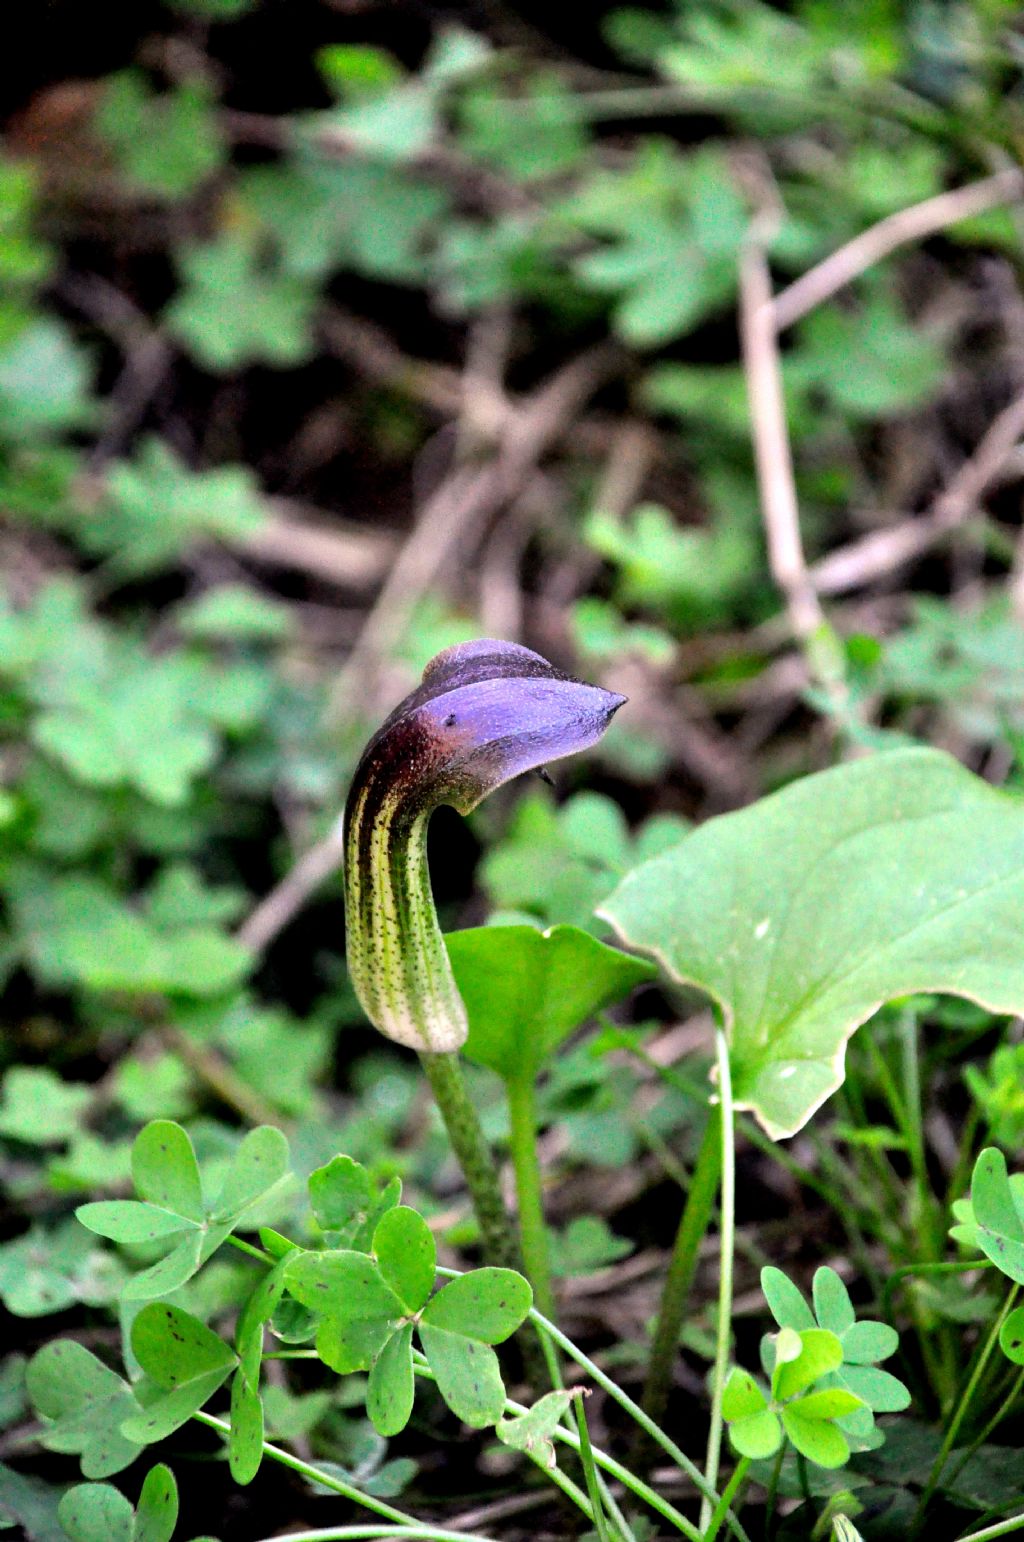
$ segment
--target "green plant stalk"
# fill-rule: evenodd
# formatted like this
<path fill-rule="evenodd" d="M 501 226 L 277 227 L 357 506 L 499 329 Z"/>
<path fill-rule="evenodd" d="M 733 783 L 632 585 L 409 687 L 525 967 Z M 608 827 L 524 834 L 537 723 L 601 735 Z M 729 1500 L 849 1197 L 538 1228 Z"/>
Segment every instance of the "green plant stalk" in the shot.
<path fill-rule="evenodd" d="M 739 1492 L 746 1478 L 750 1463 L 750 1458 L 743 1456 L 737 1464 L 703 1535 L 703 1542 L 714 1542 L 717 1536 L 729 1507 Z"/>
<path fill-rule="evenodd" d="M 529 1316 L 547 1332 L 569 1357 L 579 1364 L 596 1383 L 601 1386 L 690 1479 L 714 1507 L 718 1502 L 720 1495 L 708 1486 L 704 1475 L 697 1466 L 633 1400 L 620 1387 L 553 1324 L 532 1308 Z M 750 1542 L 749 1536 L 731 1511 L 726 1518 L 726 1524 L 739 1542 Z M 595 1452 L 595 1460 L 608 1472 L 626 1482 L 625 1469 L 619 1469 L 619 1464 L 604 1460 Z M 648 1487 L 630 1473 L 629 1484 L 638 1495 Z M 686 1521 L 683 1528 L 688 1536 L 700 1533 Z M 665 1514 L 659 1495 L 658 1507 Z M 570 1432 L 558 1431 L 558 1438 Z"/>
<path fill-rule="evenodd" d="M 719 1026 L 716 1030 L 716 1059 L 720 1108 L 721 1170 L 721 1206 L 719 1264 L 719 1288 L 715 1361 L 712 1376 L 712 1404 L 704 1473 L 706 1486 L 701 1508 L 701 1528 L 706 1531 L 714 1509 L 706 1491 L 715 1489 L 717 1483 L 723 1427 L 722 1404 L 729 1359 L 733 1285 L 733 1264 L 735 1244 L 735 1167 L 734 1126 L 729 1049 L 724 1029 Z"/>
<path fill-rule="evenodd" d="M 693 1482 L 700 1493 L 706 1496 L 713 1508 L 721 1496 L 708 1485 L 701 1470 L 665 1433 L 623 1389 L 551 1322 L 532 1307 L 528 1314 L 529 1320 L 551 1338 L 566 1354 L 586 1371 L 589 1377 L 613 1399 Z M 654 1494 L 646 1485 L 612 1459 L 595 1450 L 595 1462 L 613 1476 L 626 1483 L 639 1495 Z M 748 1534 L 731 1511 L 726 1517 L 726 1526 L 740 1542 L 752 1542 Z M 578 1438 L 561 1426 L 555 1433 L 555 1438 L 564 1439 L 576 1449 Z M 438 1265 L 437 1273 L 444 1278 L 457 1278 L 461 1272 Z M 664 1502 L 655 1494 L 646 1500 L 665 1515 Z M 684 1531 L 689 1535 L 697 1530 L 684 1518 L 679 1516 Z M 519 1406 L 515 1411 L 524 1412 Z"/>
<path fill-rule="evenodd" d="M 579 1454 L 584 1473 L 587 1491 L 590 1501 L 598 1542 L 611 1542 L 611 1536 L 604 1508 L 585 1411 L 582 1397 L 576 1401 L 575 1410 L 579 1439 Z"/>
<path fill-rule="evenodd" d="M 594 1464 L 620 1482 L 636 1496 L 669 1521 L 691 1542 L 701 1542 L 700 1534 L 695 1526 L 652 1488 L 616 1460 L 597 1448 L 591 1447 Z M 590 1519 L 594 1520 L 588 1498 L 557 1468 L 546 1468 L 538 1456 L 534 1459 L 548 1478 L 557 1483 L 571 1497 Z M 552 1439 L 561 1442 L 580 1455 L 581 1451 L 580 1436 L 561 1424 L 552 1433 Z M 428 1365 L 418 1355 L 414 1362 L 415 1373 L 427 1380 L 436 1381 L 436 1377 Z M 521 1416 L 529 1411 L 526 1406 L 507 1398 L 503 1407 L 506 1414 Z"/>
<path fill-rule="evenodd" d="M 1000 1330 L 1013 1307 L 1020 1290 L 1019 1286 L 1013 1285 L 976 1358 L 971 1372 L 947 1429 L 941 1446 L 931 1470 L 912 1522 L 910 1533 L 911 1539 L 918 1535 L 927 1510 L 968 1409 L 999 1339 Z"/>
<path fill-rule="evenodd" d="M 721 1111 L 716 1106 L 711 1112 L 704 1132 L 675 1239 L 672 1254 L 665 1279 L 641 1404 L 652 1420 L 659 1421 L 666 1408 L 679 1348 L 679 1340 L 701 1243 L 708 1229 L 714 1209 L 722 1167 Z"/>
<path fill-rule="evenodd" d="M 466 1182 L 480 1230 L 486 1259 L 492 1264 L 517 1269 L 523 1267 L 519 1249 L 501 1194 L 495 1160 L 484 1135 L 474 1106 L 467 1091 L 461 1065 L 455 1052 L 441 1053 L 422 1052 L 419 1057 L 445 1124 L 453 1150 Z"/>
<path fill-rule="evenodd" d="M 324 1472 L 287 1451 L 264 1440 L 261 1447 L 265 1456 L 297 1472 L 309 1481 L 320 1484 L 359 1505 L 387 1519 L 405 1526 L 416 1528 L 419 1524 L 414 1517 L 362 1491 L 331 1473 Z M 200 1410 L 191 1415 L 194 1420 L 214 1430 L 226 1438 L 230 1437 L 230 1423 Z"/>
<path fill-rule="evenodd" d="M 555 1317 L 555 1301 L 552 1280 L 547 1227 L 544 1221 L 541 1172 L 537 1152 L 535 1086 L 532 1078 L 507 1082 L 507 1091 L 510 1121 L 510 1149 L 515 1177 L 521 1250 L 527 1276 L 533 1288 L 536 1305 L 545 1316 Z"/>
<path fill-rule="evenodd" d="M 376 1539 L 407 1538 L 415 1542 L 494 1542 L 491 1538 L 463 1531 L 454 1531 L 426 1524 L 418 1525 L 408 1527 L 363 1525 L 320 1528 L 288 1534 L 288 1542 L 372 1542 Z M 260 1542 L 279 1542 L 279 1538 L 264 1538 Z"/>
<path fill-rule="evenodd" d="M 1019 1530 L 1024 1529 L 1024 1512 L 978 1531 L 965 1534 L 959 1542 L 994 1542 L 998 1538 Z"/>
<path fill-rule="evenodd" d="M 1024 1365 L 1014 1377 L 1009 1390 L 990 1419 L 966 1449 L 963 1455 L 949 1476 L 948 1482 L 952 1485 L 966 1465 L 975 1454 L 989 1439 L 1001 1422 L 1010 1413 L 1024 1389 Z"/>

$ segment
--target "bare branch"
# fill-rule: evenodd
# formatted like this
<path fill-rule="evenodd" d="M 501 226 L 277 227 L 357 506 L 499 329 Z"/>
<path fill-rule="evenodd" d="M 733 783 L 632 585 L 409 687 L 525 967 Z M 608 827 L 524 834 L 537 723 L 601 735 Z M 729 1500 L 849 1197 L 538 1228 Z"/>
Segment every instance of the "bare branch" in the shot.
<path fill-rule="evenodd" d="M 342 864 L 344 852 L 343 818 L 339 816 L 326 836 L 301 856 L 292 868 L 252 911 L 236 932 L 236 940 L 256 953 L 264 951 L 271 941 L 285 928 L 313 894 Z"/>
<path fill-rule="evenodd" d="M 793 466 L 787 429 L 770 274 L 762 246 L 753 232 L 745 245 L 740 262 L 740 325 L 742 352 L 747 381 L 758 482 L 772 576 L 783 594 L 795 638 L 804 644 L 826 621 L 807 568 L 801 537 Z"/>
<path fill-rule="evenodd" d="M 836 594 L 860 587 L 923 555 L 976 512 L 983 498 L 1024 436 L 1024 393 L 1020 394 L 995 418 L 974 451 L 924 514 L 872 533 L 827 556 L 812 569 L 811 577 L 818 594 Z"/>
<path fill-rule="evenodd" d="M 862 232 L 776 295 L 774 302 L 776 330 L 785 330 L 859 276 L 903 245 L 922 240 L 964 219 L 1024 197 L 1024 170 L 1013 166 L 965 187 L 945 192 L 894 213 Z"/>

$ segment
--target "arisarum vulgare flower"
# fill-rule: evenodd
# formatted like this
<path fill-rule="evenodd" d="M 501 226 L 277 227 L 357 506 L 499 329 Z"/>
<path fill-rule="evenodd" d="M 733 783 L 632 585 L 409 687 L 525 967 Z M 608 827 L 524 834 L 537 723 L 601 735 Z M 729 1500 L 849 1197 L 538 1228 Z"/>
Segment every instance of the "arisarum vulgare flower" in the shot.
<path fill-rule="evenodd" d="M 511 643 L 482 639 L 447 649 L 429 662 L 420 685 L 395 709 L 368 744 L 355 773 L 345 812 L 347 954 L 351 979 L 363 1008 L 376 1027 L 393 1040 L 433 1056 L 453 1051 L 466 1040 L 467 1021 L 438 924 L 427 867 L 426 834 L 431 812 L 444 803 L 467 815 L 488 794 L 518 775 L 594 745 L 625 698 L 565 676 L 534 651 Z"/>

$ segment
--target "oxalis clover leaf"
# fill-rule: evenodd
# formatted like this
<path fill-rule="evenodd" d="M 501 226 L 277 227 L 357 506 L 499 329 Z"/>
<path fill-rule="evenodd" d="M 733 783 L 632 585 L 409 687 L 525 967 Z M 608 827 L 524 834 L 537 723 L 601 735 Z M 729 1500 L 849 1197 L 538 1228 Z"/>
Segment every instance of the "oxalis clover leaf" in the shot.
<path fill-rule="evenodd" d="M 798 1452 L 817 1465 L 828 1469 L 842 1466 L 851 1454 L 848 1440 L 836 1421 L 864 1407 L 862 1399 L 844 1387 L 822 1385 L 843 1363 L 843 1348 L 836 1334 L 814 1327 L 797 1330 L 785 1326 L 769 1344 L 769 1356 L 772 1361 L 770 1395 L 749 1372 L 734 1367 L 724 1390 L 722 1407 L 734 1447 L 742 1455 L 753 1459 L 769 1457 L 776 1452 L 787 1437 Z"/>
<path fill-rule="evenodd" d="M 113 1486 L 105 1483 L 88 1483 L 74 1486 L 62 1496 L 58 1509 L 60 1525 L 72 1542 L 170 1542 L 178 1519 L 178 1494 L 173 1472 L 162 1463 L 151 1468 L 142 1486 L 137 1507 L 133 1508 L 129 1501 Z M 195 1542 L 208 1542 L 207 1538 Z"/>
<path fill-rule="evenodd" d="M 950 1230 L 951 1237 L 967 1246 L 980 1250 L 1006 1276 L 1017 1285 L 1024 1285 L 1024 1173 L 1009 1175 L 1004 1155 L 998 1148 L 988 1147 L 979 1154 L 972 1176 L 970 1198 L 953 1202 L 953 1212 L 957 1223 Z M 1024 1366 L 1024 1307 L 1018 1306 L 1006 1316 L 1000 1328 L 999 1341 L 1003 1352 L 1013 1364 Z"/>
<path fill-rule="evenodd" d="M 394 1436 L 408 1423 L 414 1399 L 414 1329 L 430 1370 L 448 1407 L 465 1423 L 477 1429 L 495 1424 L 504 1409 L 505 1393 L 497 1358 L 491 1346 L 504 1341 L 524 1321 L 533 1297 L 526 1279 L 509 1269 L 483 1268 L 452 1280 L 431 1297 L 436 1271 L 436 1246 L 428 1226 L 413 1209 L 395 1204 L 380 1217 L 372 1236 L 372 1255 L 350 1248 L 293 1253 L 284 1262 L 284 1281 L 290 1294 L 319 1318 L 315 1347 L 326 1364 L 341 1374 L 368 1370 L 367 1413 L 380 1435 Z"/>
<path fill-rule="evenodd" d="M 824 1265 L 816 1271 L 812 1286 L 813 1310 L 797 1287 L 776 1267 L 763 1268 L 760 1281 L 770 1310 L 780 1328 L 796 1331 L 819 1328 L 833 1333 L 842 1348 L 842 1362 L 819 1382 L 822 1389 L 844 1388 L 861 1400 L 862 1406 L 837 1419 L 838 1426 L 856 1449 L 873 1448 L 883 1443 L 884 1436 L 875 1426 L 873 1414 L 899 1412 L 909 1405 L 910 1393 L 899 1379 L 878 1367 L 878 1362 L 890 1357 L 898 1349 L 898 1333 L 886 1324 L 871 1320 L 857 1321 L 847 1288 L 836 1271 Z"/>
<path fill-rule="evenodd" d="M 51 1451 L 79 1454 L 82 1475 L 91 1479 L 107 1478 L 129 1466 L 140 1452 L 141 1443 L 121 1435 L 120 1424 L 138 1408 L 130 1385 L 77 1341 L 59 1338 L 44 1345 L 29 1362 L 26 1372 L 26 1386 L 30 1399 L 45 1424 L 39 1442 Z"/>
<path fill-rule="evenodd" d="M 75 1214 L 86 1228 L 123 1245 L 164 1247 L 164 1256 L 130 1280 L 124 1291 L 125 1300 L 149 1300 L 166 1295 L 190 1279 L 242 1221 L 252 1207 L 285 1181 L 289 1159 L 287 1139 L 272 1125 L 253 1129 L 242 1141 L 218 1191 L 211 1200 L 205 1199 L 198 1165 L 190 1139 L 184 1129 L 173 1121 L 159 1120 L 146 1125 L 135 1140 L 132 1153 L 132 1176 L 141 1200 L 92 1202 L 79 1207 Z"/>

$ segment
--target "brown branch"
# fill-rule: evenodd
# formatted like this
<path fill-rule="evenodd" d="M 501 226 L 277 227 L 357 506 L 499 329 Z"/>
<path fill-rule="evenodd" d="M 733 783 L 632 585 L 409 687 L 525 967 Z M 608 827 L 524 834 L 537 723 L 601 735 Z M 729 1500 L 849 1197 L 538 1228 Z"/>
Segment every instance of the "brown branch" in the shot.
<path fill-rule="evenodd" d="M 1019 394 L 996 417 L 974 451 L 924 514 L 870 534 L 827 556 L 812 569 L 811 577 L 818 594 L 836 594 L 860 587 L 923 555 L 976 512 L 985 494 L 1016 449 L 1024 433 L 1024 393 Z"/>
<path fill-rule="evenodd" d="M 964 187 L 948 191 L 891 214 L 852 239 L 776 295 L 773 303 L 777 331 L 785 330 L 874 265 L 904 245 L 927 238 L 964 219 L 1024 197 L 1024 170 L 1013 166 Z"/>
<path fill-rule="evenodd" d="M 804 645 L 826 622 L 807 567 L 801 536 L 791 451 L 787 430 L 775 314 L 768 264 L 759 238 L 753 230 L 742 251 L 740 263 L 740 332 L 760 496 L 771 573 L 783 595 L 794 636 Z"/>
<path fill-rule="evenodd" d="M 291 922 L 314 892 L 342 865 L 344 853 L 343 819 L 339 816 L 326 836 L 306 851 L 285 876 L 256 906 L 235 933 L 236 940 L 255 953 L 263 952 L 272 940 Z"/>
<path fill-rule="evenodd" d="M 273 566 L 292 568 L 341 587 L 359 589 L 370 588 L 382 580 L 395 555 L 398 543 L 391 535 L 343 523 L 317 523 L 301 516 L 301 507 L 287 500 L 270 498 L 265 501 L 272 516 L 266 525 L 239 545 L 238 550 L 249 558 Z"/>
<path fill-rule="evenodd" d="M 601 346 L 572 361 L 507 416 L 496 453 L 487 464 L 461 466 L 452 472 L 424 505 L 365 621 L 364 628 L 341 672 L 332 696 L 337 709 L 347 717 L 352 700 L 367 700 L 367 692 L 394 639 L 404 632 L 419 601 L 431 586 L 446 561 L 457 552 L 467 561 L 474 532 L 488 519 L 518 496 L 544 454 L 566 429 L 583 404 L 609 374 L 618 358 L 613 350 Z"/>

